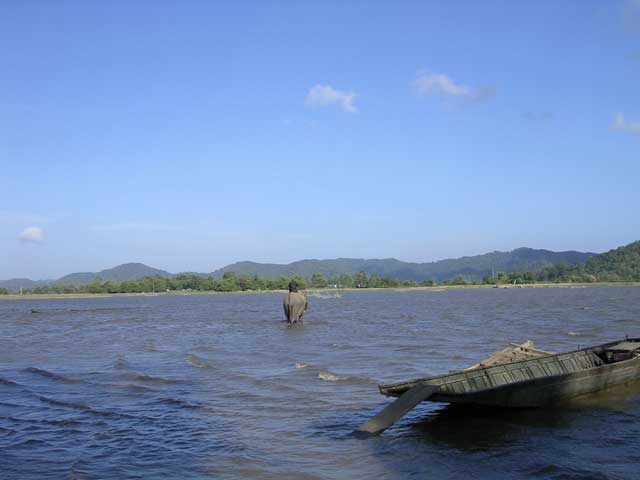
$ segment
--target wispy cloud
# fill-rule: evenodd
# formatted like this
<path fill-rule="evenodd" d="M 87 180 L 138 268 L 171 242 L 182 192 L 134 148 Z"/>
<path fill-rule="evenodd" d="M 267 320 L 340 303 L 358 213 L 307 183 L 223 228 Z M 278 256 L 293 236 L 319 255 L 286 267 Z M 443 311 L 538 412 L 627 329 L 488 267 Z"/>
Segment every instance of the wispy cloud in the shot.
<path fill-rule="evenodd" d="M 417 76 L 413 83 L 416 93 L 420 96 L 426 96 L 439 95 L 466 100 L 479 101 L 494 97 L 496 90 L 494 86 L 483 86 L 474 88 L 459 84 L 455 82 L 448 76 L 442 73 L 420 72 Z"/>
<path fill-rule="evenodd" d="M 41 243 L 43 240 L 43 233 L 42 229 L 38 227 L 33 226 L 24 229 L 19 235 L 20 241 L 24 243 Z"/>
<path fill-rule="evenodd" d="M 305 104 L 313 108 L 333 106 L 337 106 L 344 111 L 350 113 L 355 113 L 357 110 L 354 104 L 355 98 L 356 96 L 354 92 L 348 92 L 335 89 L 328 85 L 323 85 L 317 84 L 310 89 L 305 98 Z"/>
<path fill-rule="evenodd" d="M 626 120 L 622 113 L 618 113 L 616 116 L 612 125 L 613 129 L 625 131 L 632 134 L 640 135 L 640 122 L 634 122 Z"/>

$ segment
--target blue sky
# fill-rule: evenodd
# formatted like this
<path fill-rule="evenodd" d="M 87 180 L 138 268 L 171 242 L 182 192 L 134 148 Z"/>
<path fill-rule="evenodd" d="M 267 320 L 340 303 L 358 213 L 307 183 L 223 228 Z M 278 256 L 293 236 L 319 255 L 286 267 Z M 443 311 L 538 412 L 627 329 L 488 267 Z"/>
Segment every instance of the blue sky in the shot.
<path fill-rule="evenodd" d="M 603 251 L 640 239 L 639 188 L 640 166 L 640 1 L 548 1 L 532 2 L 269 2 L 157 2 L 147 1 L 7 2 L 1 7 L 0 144 L 0 277 L 53 278 L 74 271 L 95 271 L 134 260 L 174 272 L 190 270 L 207 272 L 239 259 L 283 263 L 305 258 L 361 257 L 429 261 L 527 246 L 555 250 Z"/>

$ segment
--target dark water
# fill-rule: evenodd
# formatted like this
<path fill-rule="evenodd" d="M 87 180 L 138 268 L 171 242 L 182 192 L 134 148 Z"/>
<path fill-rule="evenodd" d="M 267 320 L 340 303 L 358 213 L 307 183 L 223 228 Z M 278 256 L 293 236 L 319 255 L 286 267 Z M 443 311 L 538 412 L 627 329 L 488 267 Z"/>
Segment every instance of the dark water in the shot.
<path fill-rule="evenodd" d="M 559 410 L 473 411 L 426 403 L 377 439 L 357 440 L 348 433 L 388 402 L 377 393 L 376 383 L 440 373 L 467 366 L 513 341 L 533 340 L 539 348 L 559 351 L 640 334 L 640 287 L 596 287 L 571 289 L 508 289 L 389 292 L 346 292 L 339 298 L 312 298 L 304 327 L 286 327 L 281 321 L 281 294 L 137 297 L 70 300 L 0 301 L 0 475 L 1 479 L 245 478 L 423 478 L 458 479 L 470 474 L 475 479 L 516 478 L 549 479 L 640 479 L 640 387 L 630 386 Z"/>

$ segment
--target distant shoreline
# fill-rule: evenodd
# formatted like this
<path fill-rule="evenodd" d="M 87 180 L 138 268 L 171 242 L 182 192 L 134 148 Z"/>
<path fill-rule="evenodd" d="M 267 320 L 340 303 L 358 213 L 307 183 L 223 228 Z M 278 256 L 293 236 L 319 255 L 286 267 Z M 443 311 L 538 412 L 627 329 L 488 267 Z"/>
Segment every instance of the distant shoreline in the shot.
<path fill-rule="evenodd" d="M 381 288 L 308 288 L 307 292 L 346 292 L 389 291 L 393 292 L 422 291 L 437 291 L 467 289 L 508 289 L 531 288 L 582 288 L 602 286 L 640 286 L 640 282 L 602 282 L 598 283 L 543 283 L 514 285 L 510 284 L 492 285 L 444 285 L 428 286 Z M 0 300 L 41 300 L 64 299 L 83 299 L 106 298 L 133 297 L 187 296 L 232 294 L 236 295 L 259 294 L 284 294 L 287 290 L 254 290 L 223 292 L 215 291 L 181 291 L 162 292 L 94 294 L 89 293 L 49 294 L 8 294 L 0 295 Z"/>

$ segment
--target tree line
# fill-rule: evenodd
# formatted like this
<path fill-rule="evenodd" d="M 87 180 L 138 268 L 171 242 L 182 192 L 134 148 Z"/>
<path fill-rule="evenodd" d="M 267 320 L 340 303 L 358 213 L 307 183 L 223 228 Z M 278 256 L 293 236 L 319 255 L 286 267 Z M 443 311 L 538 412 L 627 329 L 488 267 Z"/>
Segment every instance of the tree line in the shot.
<path fill-rule="evenodd" d="M 291 280 L 295 280 L 301 289 L 314 288 L 398 288 L 431 287 L 440 285 L 451 286 L 490 284 L 501 285 L 547 283 L 586 283 L 628 281 L 640 281 L 640 275 L 622 277 L 618 274 L 605 274 L 597 277 L 574 265 L 558 264 L 538 272 L 498 272 L 494 275 L 486 275 L 479 281 L 459 275 L 439 283 L 434 280 L 419 281 L 394 279 L 390 277 L 380 277 L 360 272 L 353 274 L 343 274 L 327 279 L 322 274 L 316 273 L 309 279 L 299 276 L 283 276 L 276 278 L 264 278 L 231 272 L 226 272 L 221 279 L 190 274 L 181 274 L 171 278 L 154 276 L 134 280 L 118 281 L 98 281 L 88 284 L 77 285 L 54 283 L 23 290 L 23 294 L 105 294 L 128 293 L 153 293 L 185 291 L 222 292 L 286 290 Z M 0 295 L 11 293 L 5 288 L 0 288 Z"/>
<path fill-rule="evenodd" d="M 291 280 L 295 280 L 302 289 L 311 288 L 386 288 L 431 286 L 436 283 L 430 280 L 421 282 L 400 280 L 388 277 L 369 276 L 364 271 L 353 274 L 342 274 L 331 278 L 327 278 L 321 274 L 315 272 L 310 279 L 299 276 L 283 276 L 275 278 L 265 278 L 232 272 L 225 272 L 222 278 L 218 279 L 194 274 L 181 274 L 171 277 L 150 276 L 135 280 L 115 281 L 96 281 L 88 284 L 76 285 L 56 283 L 36 286 L 31 289 L 24 289 L 22 293 L 41 294 L 61 294 L 83 293 L 94 294 L 127 293 L 143 293 L 185 291 L 203 291 L 224 292 L 247 291 L 286 290 Z M 0 289 L 0 294 L 10 293 L 5 289 Z"/>
<path fill-rule="evenodd" d="M 96 281 L 90 284 L 74 285 L 54 283 L 23 290 L 24 293 L 42 294 L 61 293 L 142 293 L 184 291 L 213 291 L 217 292 L 286 290 L 290 281 L 295 280 L 301 288 L 398 288 L 425 287 L 438 285 L 435 279 L 423 281 L 401 280 L 385 276 L 369 275 L 363 271 L 352 274 L 342 274 L 328 278 L 319 273 L 315 273 L 308 279 L 302 276 L 283 276 L 276 278 L 266 278 L 226 271 L 221 279 L 194 274 L 181 274 L 171 277 L 150 276 L 135 280 L 117 281 Z M 593 257 L 581 264 L 569 264 L 559 263 L 534 272 L 498 272 L 494 275 L 485 275 L 480 281 L 461 275 L 442 281 L 441 285 L 566 283 L 627 282 L 640 282 L 640 241 Z M 0 294 L 11 293 L 5 288 L 0 288 Z"/>

